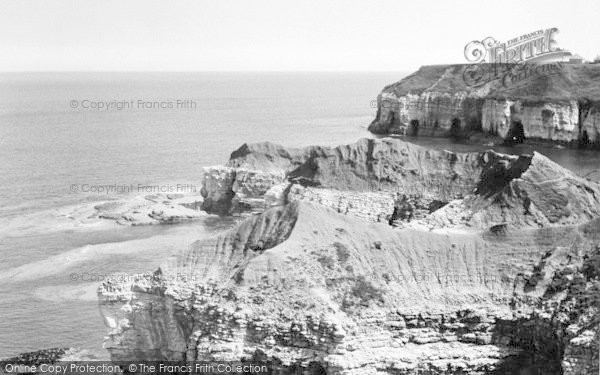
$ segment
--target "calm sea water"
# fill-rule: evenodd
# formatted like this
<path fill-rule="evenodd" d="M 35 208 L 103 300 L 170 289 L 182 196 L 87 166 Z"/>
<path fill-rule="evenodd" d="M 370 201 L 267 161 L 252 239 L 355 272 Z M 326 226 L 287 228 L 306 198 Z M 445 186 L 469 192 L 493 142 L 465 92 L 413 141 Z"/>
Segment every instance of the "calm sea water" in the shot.
<path fill-rule="evenodd" d="M 376 113 L 371 103 L 383 86 L 403 78 L 404 73 L 138 73 L 62 73 L 0 75 L 0 269 L 0 357 L 47 347 L 72 346 L 90 349 L 102 357 L 101 343 L 106 332 L 95 297 L 96 280 L 90 280 L 89 275 L 108 275 L 115 272 L 135 273 L 155 270 L 158 262 L 186 247 L 193 241 L 228 227 L 232 223 L 226 220 L 206 220 L 189 224 L 135 228 L 86 229 L 64 226 L 63 209 L 116 197 L 70 190 L 72 184 L 107 185 L 178 183 L 199 186 L 202 166 L 225 163 L 231 152 L 245 142 L 271 141 L 288 146 L 335 145 L 353 142 L 359 138 L 372 136 L 365 129 Z M 543 148 L 542 152 L 564 165 L 580 172 L 596 168 L 600 159 L 595 152 Z M 479 150 L 487 147 L 453 143 L 449 140 L 420 138 L 410 140 L 431 147 L 462 151 Z M 101 102 L 114 104 L 109 110 L 88 108 Z M 507 151 L 526 152 L 532 149 L 524 147 Z M 118 109 L 126 101 L 130 107 Z"/>
<path fill-rule="evenodd" d="M 227 227 L 226 220 L 173 226 L 134 228 L 117 227 L 99 230 L 68 228 L 60 216 L 64 208 L 115 197 L 71 191 L 70 185 L 186 184 L 199 186 L 202 166 L 225 163 L 231 152 L 246 142 L 272 141 L 290 146 L 304 146 L 312 144 L 337 145 L 367 136 L 366 127 L 375 114 L 371 102 L 383 86 L 402 77 L 403 73 L 252 73 L 190 73 L 148 74 L 61 73 L 0 75 L 0 286 L 0 357 L 45 347 L 74 346 L 92 349 L 102 353 L 101 344 L 106 331 L 93 292 L 98 283 L 91 281 L 89 275 L 106 275 L 116 272 L 136 273 L 155 270 L 159 261 L 186 247 L 194 240 Z M 100 102 L 134 103 L 127 108 L 102 110 L 90 108 Z M 80 276 L 78 280 L 71 280 L 72 273 Z M 177 107 L 178 101 L 189 105 Z"/>

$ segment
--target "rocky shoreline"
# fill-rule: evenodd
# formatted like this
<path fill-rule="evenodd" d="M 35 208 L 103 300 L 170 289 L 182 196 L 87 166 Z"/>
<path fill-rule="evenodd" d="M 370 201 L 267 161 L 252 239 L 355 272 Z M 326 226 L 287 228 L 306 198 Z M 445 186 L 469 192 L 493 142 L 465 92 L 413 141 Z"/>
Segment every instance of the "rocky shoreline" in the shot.
<path fill-rule="evenodd" d="M 202 201 L 202 197 L 197 194 L 150 194 L 143 196 L 135 196 L 127 200 L 105 202 L 94 206 L 95 213 L 94 216 L 100 219 L 110 220 L 120 225 L 132 226 L 160 224 L 172 224 L 207 216 L 206 213 L 201 211 Z"/>
<path fill-rule="evenodd" d="M 8 358 L 0 359 L 0 364 L 2 364 L 2 368 L 1 372 L 5 373 L 4 365 L 8 364 L 32 366 L 33 365 L 38 366 L 44 364 L 53 364 L 58 362 L 79 361 L 90 361 L 99 360 L 93 354 L 85 350 L 69 347 L 61 347 L 57 348 L 49 348 L 30 352 L 22 353 L 14 357 Z M 19 373 L 24 373 L 21 371 L 16 371 Z"/>
<path fill-rule="evenodd" d="M 105 345 L 113 360 L 269 360 L 282 366 L 332 374 L 394 373 L 399 374 L 511 374 L 522 366 L 548 374 L 597 374 L 600 313 L 600 184 L 577 176 L 539 154 L 513 156 L 494 152 L 458 153 L 431 150 L 392 138 L 363 139 L 351 145 L 289 149 L 270 143 L 245 145 L 233 152 L 227 165 L 205 169 L 202 208 L 211 214 L 248 216 L 238 225 L 212 239 L 198 242 L 177 258 L 163 262 L 152 279 L 106 280 L 99 290 L 100 307 L 110 329 Z"/>

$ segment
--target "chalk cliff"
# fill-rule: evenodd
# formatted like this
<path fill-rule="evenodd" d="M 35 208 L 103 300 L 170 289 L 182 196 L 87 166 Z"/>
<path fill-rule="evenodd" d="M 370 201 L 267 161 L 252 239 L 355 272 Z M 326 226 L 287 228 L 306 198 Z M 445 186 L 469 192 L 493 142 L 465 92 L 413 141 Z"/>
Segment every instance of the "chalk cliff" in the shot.
<path fill-rule="evenodd" d="M 418 71 L 396 83 L 385 87 L 378 97 L 378 111 L 375 119 L 369 127 L 370 132 L 380 134 L 398 134 L 440 136 L 466 136 L 479 132 L 498 136 L 508 142 L 521 142 L 526 139 L 540 139 L 572 145 L 594 147 L 600 145 L 600 64 L 556 64 L 515 66 L 482 64 L 472 65 L 449 65 L 423 66 Z"/>
<path fill-rule="evenodd" d="M 200 241 L 174 259 L 163 262 L 153 277 L 104 282 L 99 292 L 100 305 L 110 331 L 105 344 L 113 359 L 240 360 L 269 360 L 284 373 L 301 367 L 311 373 L 346 374 L 392 373 L 397 374 L 513 374 L 528 368 L 547 374 L 598 374 L 600 310 L 600 185 L 567 172 L 540 154 L 516 156 L 488 152 L 463 154 L 430 150 L 394 139 L 365 140 L 349 145 L 288 150 L 273 144 L 245 145 L 234 153 L 225 169 L 231 177 L 206 182 L 204 195 L 231 211 L 238 193 L 263 200 L 262 209 L 215 238 Z"/>
<path fill-rule="evenodd" d="M 209 207 L 222 214 L 247 211 L 259 212 L 271 206 L 299 200 L 312 201 L 332 208 L 338 212 L 358 217 L 368 221 L 400 224 L 414 221 L 413 226 L 421 225 L 431 229 L 438 227 L 470 227 L 484 229 L 494 225 L 508 223 L 533 227 L 582 223 L 597 216 L 600 194 L 596 184 L 561 167 L 540 154 L 515 156 L 500 154 L 490 150 L 476 153 L 460 153 L 432 150 L 406 142 L 387 138 L 383 139 L 362 139 L 355 143 L 336 147 L 309 147 L 305 149 L 289 151 L 282 147 L 268 143 L 245 145 L 233 154 L 226 167 L 207 167 L 203 189 L 205 202 L 212 202 Z M 573 193 L 565 186 L 573 186 Z M 402 214 L 408 209 L 410 215 Z"/>

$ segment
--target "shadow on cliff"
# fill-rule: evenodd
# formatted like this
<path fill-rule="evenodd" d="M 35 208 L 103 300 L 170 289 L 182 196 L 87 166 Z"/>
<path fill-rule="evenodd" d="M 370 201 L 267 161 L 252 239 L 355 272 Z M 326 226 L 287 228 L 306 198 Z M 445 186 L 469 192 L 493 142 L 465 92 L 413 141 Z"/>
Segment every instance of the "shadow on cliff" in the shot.
<path fill-rule="evenodd" d="M 490 375 L 562 375 L 562 372 L 560 359 L 545 357 L 525 352 L 517 356 L 511 357 L 505 361 L 495 370 L 490 373 Z"/>

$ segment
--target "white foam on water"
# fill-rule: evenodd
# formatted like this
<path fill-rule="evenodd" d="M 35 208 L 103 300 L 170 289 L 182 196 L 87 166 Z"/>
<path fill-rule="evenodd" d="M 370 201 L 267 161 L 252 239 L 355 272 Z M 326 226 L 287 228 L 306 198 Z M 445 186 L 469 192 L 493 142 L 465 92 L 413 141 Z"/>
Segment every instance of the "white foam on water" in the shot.
<path fill-rule="evenodd" d="M 54 286 L 41 287 L 34 290 L 33 296 L 39 299 L 56 302 L 63 301 L 88 301 L 92 302 L 98 300 L 97 294 L 98 284 L 97 282 L 91 282 L 76 286 L 63 284 Z"/>
<path fill-rule="evenodd" d="M 66 206 L 58 208 L 46 209 L 10 218 L 5 224 L 0 227 L 0 238 L 5 237 L 18 237 L 43 233 L 52 233 L 66 230 L 105 229 L 115 228 L 119 225 L 110 220 L 100 219 L 95 217 L 97 212 L 94 207 L 105 202 L 96 202 Z"/>
<path fill-rule="evenodd" d="M 78 269 L 83 265 L 88 266 L 101 259 L 109 256 L 138 254 L 144 252 L 143 257 L 150 260 L 155 259 L 154 266 L 158 267 L 162 259 L 189 247 L 195 241 L 203 237 L 208 233 L 203 227 L 201 223 L 197 223 L 192 229 L 186 225 L 173 226 L 168 232 L 147 238 L 116 242 L 88 245 L 70 250 L 41 260 L 0 271 L 0 284 L 27 282 L 61 274 L 67 277 L 67 272 L 72 281 L 81 281 L 81 276 L 84 271 Z M 112 260 L 112 264 L 119 263 Z"/>

